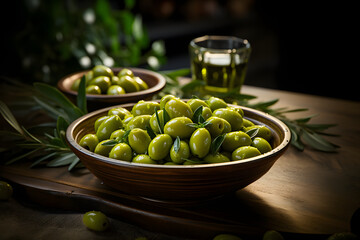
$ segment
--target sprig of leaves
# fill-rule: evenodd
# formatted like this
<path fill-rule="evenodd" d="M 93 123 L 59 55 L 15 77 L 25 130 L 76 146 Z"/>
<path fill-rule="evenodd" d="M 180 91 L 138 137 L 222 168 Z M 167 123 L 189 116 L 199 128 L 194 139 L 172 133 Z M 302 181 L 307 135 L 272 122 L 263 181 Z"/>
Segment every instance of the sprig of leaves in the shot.
<path fill-rule="evenodd" d="M 69 165 L 68 170 L 70 171 L 77 166 L 81 166 L 80 161 L 67 145 L 65 137 L 66 130 L 70 123 L 83 115 L 87 113 L 86 107 L 85 86 L 85 79 L 83 78 L 80 84 L 80 93 L 77 98 L 77 102 L 80 108 L 75 105 L 55 87 L 42 83 L 34 83 L 34 93 L 37 93 L 33 97 L 35 105 L 37 104 L 45 110 L 49 116 L 56 119 L 56 128 L 51 132 L 44 131 L 43 136 L 36 136 L 29 131 L 24 127 L 20 125 L 8 107 L 4 102 L 0 101 L 0 112 L 3 117 L 16 132 L 6 131 L 2 131 L 1 134 L 16 136 L 16 140 L 3 151 L 15 152 L 15 156 L 11 158 L 4 164 L 11 164 L 19 160 L 26 158 L 33 160 L 31 168 L 45 162 L 47 167 L 56 167 Z M 48 125 L 41 124 L 35 127 L 41 128 Z"/>

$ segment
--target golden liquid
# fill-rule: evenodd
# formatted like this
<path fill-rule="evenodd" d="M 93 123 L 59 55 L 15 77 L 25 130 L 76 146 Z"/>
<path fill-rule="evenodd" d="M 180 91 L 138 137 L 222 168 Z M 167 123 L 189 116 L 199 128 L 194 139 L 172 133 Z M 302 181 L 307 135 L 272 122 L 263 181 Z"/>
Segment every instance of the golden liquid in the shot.
<path fill-rule="evenodd" d="M 243 85 L 247 69 L 247 62 L 237 63 L 234 61 L 227 61 L 227 64 L 221 59 L 212 58 L 211 61 L 205 62 L 206 61 L 201 62 L 197 60 L 193 60 L 191 64 L 193 75 L 193 79 L 205 81 L 206 84 L 204 88 L 206 91 L 215 92 L 219 92 L 240 91 L 242 85 Z"/>

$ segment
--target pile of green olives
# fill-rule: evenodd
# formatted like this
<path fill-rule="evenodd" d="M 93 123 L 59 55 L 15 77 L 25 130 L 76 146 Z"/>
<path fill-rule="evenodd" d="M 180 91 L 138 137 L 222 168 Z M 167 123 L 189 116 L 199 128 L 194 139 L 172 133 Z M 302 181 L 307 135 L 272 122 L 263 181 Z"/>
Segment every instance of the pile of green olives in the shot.
<path fill-rule="evenodd" d="M 272 150 L 271 142 L 272 136 L 271 130 L 264 125 L 257 125 L 245 118 L 243 110 L 239 107 L 230 106 L 222 99 L 213 96 L 206 100 L 195 98 L 184 101 L 172 95 L 164 95 L 159 102 L 141 100 L 130 110 L 120 107 L 110 109 L 105 116 L 101 116 L 95 121 L 93 133 L 87 134 L 80 139 L 79 145 L 97 154 L 114 159 L 137 163 L 177 165 L 186 165 L 227 162 L 241 160 L 261 155 Z"/>
<path fill-rule="evenodd" d="M 111 68 L 101 65 L 96 65 L 93 69 L 89 71 L 85 74 L 86 86 L 86 94 L 93 94 L 120 95 L 128 93 L 141 91 L 149 88 L 146 82 L 139 77 L 134 75 L 134 73 L 130 69 L 124 68 L 116 75 Z M 77 91 L 79 87 L 81 79 L 76 79 L 71 88 L 72 90 Z"/>

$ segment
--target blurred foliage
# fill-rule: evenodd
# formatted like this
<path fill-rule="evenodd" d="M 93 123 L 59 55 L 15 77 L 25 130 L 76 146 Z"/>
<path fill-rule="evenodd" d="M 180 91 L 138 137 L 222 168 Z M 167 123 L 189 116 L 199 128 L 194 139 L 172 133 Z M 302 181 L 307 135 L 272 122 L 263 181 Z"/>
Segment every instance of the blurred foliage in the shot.
<path fill-rule="evenodd" d="M 90 68 L 101 63 L 110 67 L 125 66 L 146 66 L 156 71 L 166 60 L 165 56 L 164 43 L 160 41 L 150 42 L 147 32 L 143 24 L 141 15 L 133 13 L 135 0 L 129 0 L 114 2 L 107 0 L 80 1 L 72 0 L 54 0 L 50 1 L 32 0 L 22 0 L 21 9 L 16 10 L 21 13 L 24 24 L 14 36 L 14 41 L 16 52 L 21 64 L 21 74 L 26 77 L 21 81 L 41 81 L 54 84 L 62 77 L 72 72 Z M 119 6 L 112 6 L 115 2 Z"/>

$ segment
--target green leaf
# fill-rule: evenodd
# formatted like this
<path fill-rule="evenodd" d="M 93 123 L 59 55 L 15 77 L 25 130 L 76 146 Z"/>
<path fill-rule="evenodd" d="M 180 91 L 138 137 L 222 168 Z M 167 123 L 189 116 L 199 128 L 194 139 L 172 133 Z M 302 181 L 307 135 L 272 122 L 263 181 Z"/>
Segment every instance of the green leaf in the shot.
<path fill-rule="evenodd" d="M 147 132 L 152 140 L 154 137 L 155 139 L 156 135 L 152 129 L 151 127 L 147 126 L 146 127 Z"/>
<path fill-rule="evenodd" d="M 56 116 L 61 116 L 66 119 L 69 120 L 70 120 L 69 116 L 63 112 L 43 101 L 36 97 L 34 97 L 35 102 L 37 103 L 44 109 L 49 112 L 51 116 L 56 119 L 58 117 Z"/>
<path fill-rule="evenodd" d="M 56 131 L 57 129 L 57 134 L 59 138 L 63 144 L 64 148 L 65 147 L 67 146 L 66 141 L 66 132 L 67 128 L 69 125 L 63 117 L 59 116 L 57 120 L 57 126 Z"/>
<path fill-rule="evenodd" d="M 306 131 L 303 131 L 302 134 L 302 139 L 312 147 L 318 150 L 326 152 L 336 152 L 336 151 L 339 146 L 338 146 L 327 141 L 319 135 L 315 133 L 311 133 Z"/>
<path fill-rule="evenodd" d="M 156 120 L 157 120 L 159 130 L 160 134 L 163 134 L 164 123 L 161 123 L 157 110 L 155 109 Z"/>
<path fill-rule="evenodd" d="M 75 120 L 85 114 L 77 107 L 63 94 L 57 89 L 56 88 L 46 84 L 42 83 L 36 83 L 35 82 L 34 87 L 48 98 L 52 100 L 62 108 L 68 116 L 69 120 L 69 122 L 71 122 Z"/>
<path fill-rule="evenodd" d="M 80 159 L 76 157 L 70 165 L 69 164 L 68 171 L 71 171 L 80 161 Z"/>
<path fill-rule="evenodd" d="M 278 113 L 291 113 L 304 111 L 308 111 L 308 108 L 301 108 L 295 109 L 291 109 L 283 108 L 286 110 L 278 110 Z"/>
<path fill-rule="evenodd" d="M 23 130 L 10 110 L 4 102 L 0 101 L 0 112 L 4 119 L 17 131 L 22 135 L 24 135 L 25 134 Z"/>
<path fill-rule="evenodd" d="M 259 131 L 259 128 L 253 128 L 249 130 L 245 132 L 245 133 L 249 135 L 252 141 L 255 137 L 256 137 Z"/>
<path fill-rule="evenodd" d="M 183 68 L 181 69 L 172 70 L 164 71 L 160 71 L 160 73 L 169 77 L 170 78 L 175 79 L 179 77 L 182 77 L 190 75 L 191 71 L 189 68 Z"/>
<path fill-rule="evenodd" d="M 183 85 L 180 89 L 185 92 L 192 91 L 196 88 L 199 87 L 204 86 L 207 84 L 203 81 L 199 80 L 193 80 L 187 84 Z"/>
<path fill-rule="evenodd" d="M 165 109 L 166 108 L 162 109 L 163 111 L 163 125 L 165 126 L 166 123 L 171 119 L 168 113 Z"/>
<path fill-rule="evenodd" d="M 203 108 L 202 104 L 201 106 L 200 106 L 194 111 L 192 121 L 195 123 L 201 123 L 201 119 L 198 117 L 202 116 Z"/>
<path fill-rule="evenodd" d="M 295 119 L 296 122 L 299 123 L 305 123 L 309 121 L 315 116 L 318 114 L 314 114 L 312 115 L 311 115 L 307 117 Z"/>
<path fill-rule="evenodd" d="M 262 110 L 267 108 L 273 105 L 279 101 L 279 99 L 273 99 L 275 100 L 265 101 L 267 102 L 262 102 L 251 105 L 252 108 L 258 109 Z"/>
<path fill-rule="evenodd" d="M 70 164 L 77 159 L 76 155 L 73 153 L 64 153 L 66 154 L 62 154 L 58 157 L 57 157 L 46 164 L 47 167 L 58 167 L 65 166 Z"/>
<path fill-rule="evenodd" d="M 226 136 L 226 132 L 225 134 L 220 135 L 215 138 L 212 142 L 210 148 L 210 153 L 213 154 L 214 154 L 219 151 L 220 148 Z"/>
<path fill-rule="evenodd" d="M 40 158 L 31 164 L 30 167 L 31 168 L 46 160 L 51 158 L 57 155 L 58 153 L 56 152 L 54 152 L 50 154 L 47 154 L 44 156 Z"/>
<path fill-rule="evenodd" d="M 87 113 L 87 107 L 86 90 L 86 82 L 85 75 L 82 76 L 79 86 L 77 98 L 77 105 L 79 108 L 83 113 Z"/>
<path fill-rule="evenodd" d="M 106 146 L 114 146 L 120 142 L 114 139 L 111 139 L 105 142 L 101 143 L 101 145 Z"/>
<path fill-rule="evenodd" d="M 291 144 L 300 151 L 303 151 L 305 146 L 304 145 L 301 141 L 298 134 L 295 130 L 290 127 L 289 126 L 292 135 L 291 136 Z"/>
<path fill-rule="evenodd" d="M 177 154 L 180 148 L 180 138 L 181 137 L 177 136 L 174 142 L 174 150 Z"/>
<path fill-rule="evenodd" d="M 40 150 L 40 148 L 37 148 L 31 151 L 27 152 L 26 153 L 16 157 L 10 160 L 5 163 L 7 165 L 11 164 L 28 156 L 29 156 L 34 153 Z"/>

